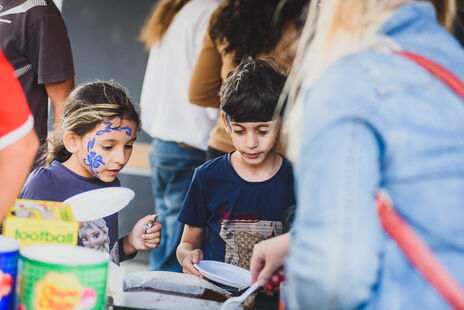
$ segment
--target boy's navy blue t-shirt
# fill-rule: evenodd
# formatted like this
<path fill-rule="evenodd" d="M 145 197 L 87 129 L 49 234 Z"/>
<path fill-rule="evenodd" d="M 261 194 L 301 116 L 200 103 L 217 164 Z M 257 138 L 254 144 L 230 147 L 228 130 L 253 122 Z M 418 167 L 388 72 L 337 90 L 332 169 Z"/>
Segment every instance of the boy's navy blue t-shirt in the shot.
<path fill-rule="evenodd" d="M 77 194 L 91 190 L 106 187 L 119 187 L 121 182 L 116 178 L 113 182 L 107 183 L 102 181 L 97 178 L 88 178 L 80 176 L 64 166 L 57 161 L 53 161 L 51 165 L 47 167 L 40 167 L 34 170 L 28 177 L 19 198 L 26 199 L 56 201 L 61 202 Z M 99 220 L 87 222 L 79 228 L 79 236 L 78 244 L 109 253 L 116 264 L 135 255 L 127 257 L 122 248 L 122 240 L 118 241 L 118 216 L 117 213 Z"/>
<path fill-rule="evenodd" d="M 289 161 L 284 156 L 281 167 L 274 176 L 264 182 L 249 182 L 242 179 L 233 168 L 230 161 L 231 154 L 227 154 L 206 163 L 196 169 L 189 189 L 178 218 L 181 223 L 197 227 L 207 227 L 208 232 L 203 241 L 202 250 L 206 259 L 225 262 L 248 269 L 253 247 L 259 241 L 273 237 L 282 233 L 282 218 L 286 209 L 295 204 L 292 167 Z"/>

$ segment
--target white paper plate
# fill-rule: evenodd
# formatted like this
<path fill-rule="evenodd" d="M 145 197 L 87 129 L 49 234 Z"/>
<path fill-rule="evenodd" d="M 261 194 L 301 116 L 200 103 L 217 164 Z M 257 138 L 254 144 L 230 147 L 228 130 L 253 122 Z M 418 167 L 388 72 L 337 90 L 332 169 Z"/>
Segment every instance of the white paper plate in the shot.
<path fill-rule="evenodd" d="M 201 260 L 198 264 L 194 264 L 194 266 L 202 275 L 211 280 L 221 284 L 236 288 L 241 289 L 251 286 L 251 272 L 245 269 L 229 264 L 221 262 L 209 260 Z"/>
<path fill-rule="evenodd" d="M 85 221 L 90 221 L 108 216 L 120 211 L 122 209 L 132 200 L 135 195 L 134 191 L 128 188 L 120 187 L 106 187 L 85 192 L 75 195 L 65 200 L 64 203 L 70 204 L 75 219 L 80 222 Z"/>

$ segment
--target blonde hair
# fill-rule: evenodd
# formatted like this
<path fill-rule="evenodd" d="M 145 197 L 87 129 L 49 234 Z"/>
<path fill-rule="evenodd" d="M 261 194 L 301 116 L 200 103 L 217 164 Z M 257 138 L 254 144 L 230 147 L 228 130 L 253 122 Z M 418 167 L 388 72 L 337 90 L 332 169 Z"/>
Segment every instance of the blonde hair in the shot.
<path fill-rule="evenodd" d="M 148 17 L 143 26 L 139 36 L 139 40 L 143 42 L 147 50 L 150 50 L 152 46 L 156 43 L 160 42 L 175 16 L 189 0 L 164 0 L 158 2 L 154 7 L 150 16 Z"/>
<path fill-rule="evenodd" d="M 302 99 L 299 90 L 307 88 L 322 74 L 329 65 L 346 55 L 368 49 L 385 50 L 393 50 L 399 48 L 396 43 L 387 37 L 377 34 L 378 29 L 390 16 L 396 8 L 414 0 L 323 0 L 319 1 L 312 1 L 303 32 L 298 44 L 296 58 L 281 100 L 282 103 L 284 97 L 288 96 L 290 112 L 286 118 L 286 126 L 289 132 L 288 141 L 289 145 L 288 154 L 290 158 L 295 159 L 298 152 L 299 130 L 302 112 Z M 451 28 L 456 8 L 455 0 L 431 0 L 435 7 L 438 21 L 447 28 Z"/>

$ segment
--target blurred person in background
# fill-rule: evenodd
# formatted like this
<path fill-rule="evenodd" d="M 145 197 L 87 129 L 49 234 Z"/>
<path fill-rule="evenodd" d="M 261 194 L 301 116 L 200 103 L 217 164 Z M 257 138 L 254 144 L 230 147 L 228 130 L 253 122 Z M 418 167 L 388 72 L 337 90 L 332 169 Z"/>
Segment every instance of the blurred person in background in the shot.
<path fill-rule="evenodd" d="M 453 28 L 455 35 L 462 45 L 464 45 L 464 0 L 457 0 L 458 8 L 457 13 L 456 11 L 455 23 Z"/>
<path fill-rule="evenodd" d="M 13 204 L 19 193 L 26 179 L 39 146 L 38 138 L 33 128 L 33 119 L 24 94 L 18 81 L 15 76 L 13 67 L 9 63 L 4 56 L 0 49 L 0 186 L 1 190 L 0 201 L 0 223 L 4 219 L 8 210 Z"/>
<path fill-rule="evenodd" d="M 52 0 L 0 0 L 0 46 L 9 62 L 13 65 L 16 75 L 22 86 L 34 118 L 34 124 L 36 132 L 43 147 L 47 138 L 48 116 L 48 99 L 50 99 L 54 117 L 54 128 L 59 128 L 64 110 L 64 102 L 74 86 L 74 69 L 71 48 L 66 27 L 60 12 Z"/>
<path fill-rule="evenodd" d="M 288 122 L 290 126 L 290 154 L 295 161 L 298 206 L 290 239 L 267 240 L 255 253 L 254 280 L 268 276 L 279 267 L 288 253 L 285 272 L 288 280 L 288 309 L 435 309 L 464 308 L 463 297 L 454 304 L 446 293 L 451 286 L 456 296 L 463 292 L 464 280 L 464 152 L 464 52 L 462 47 L 446 29 L 452 25 L 455 3 L 451 0 L 434 1 L 382 0 L 328 0 L 312 5 L 290 78 L 290 102 L 295 102 Z M 427 247 L 449 276 L 440 286 L 430 277 L 423 277 L 428 270 L 417 268 L 427 255 L 420 253 L 413 264 L 407 250 L 419 253 L 419 246 L 399 248 L 402 238 L 387 228 L 386 215 L 391 219 L 393 210 Z M 390 197 L 393 208 L 382 209 L 384 213 L 377 213 L 374 202 L 379 189 Z"/>
<path fill-rule="evenodd" d="M 248 57 L 256 58 L 273 57 L 287 69 L 291 66 L 294 55 L 292 48 L 298 37 L 298 30 L 302 25 L 301 17 L 305 7 L 309 0 L 256 0 L 252 1 L 244 0 L 226 0 L 213 14 L 203 42 L 202 48 L 190 80 L 189 89 L 189 99 L 193 104 L 205 107 L 219 108 L 220 104 L 218 92 L 227 75 L 244 59 Z M 235 150 L 231 139 L 224 128 L 223 121 L 219 118 L 215 127 L 211 132 L 208 144 L 207 160 L 222 156 Z"/>
<path fill-rule="evenodd" d="M 145 75 L 141 97 L 141 106 L 142 128 L 153 138 L 149 156 L 151 167 L 155 207 L 163 228 L 160 246 L 150 254 L 150 270 L 182 271 L 181 267 L 177 261 L 175 252 L 183 231 L 183 224 L 176 220 L 191 181 L 194 170 L 205 161 L 208 136 L 219 115 L 217 110 L 191 105 L 188 99 L 187 92 L 189 79 L 200 50 L 202 40 L 211 14 L 221 2 L 220 0 L 165 0 L 158 3 L 143 27 L 140 36 L 150 53 Z"/>

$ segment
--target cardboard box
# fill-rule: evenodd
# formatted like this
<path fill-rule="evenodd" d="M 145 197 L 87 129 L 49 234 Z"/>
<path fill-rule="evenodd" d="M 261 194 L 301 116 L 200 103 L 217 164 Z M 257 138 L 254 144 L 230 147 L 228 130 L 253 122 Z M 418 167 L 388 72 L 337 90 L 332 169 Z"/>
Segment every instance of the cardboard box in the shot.
<path fill-rule="evenodd" d="M 3 223 L 3 234 L 7 236 L 15 239 L 23 246 L 39 244 L 59 244 L 76 245 L 78 238 L 78 224 L 75 220 L 69 205 L 58 202 L 17 199 L 13 207 L 9 210 L 6 218 Z"/>

